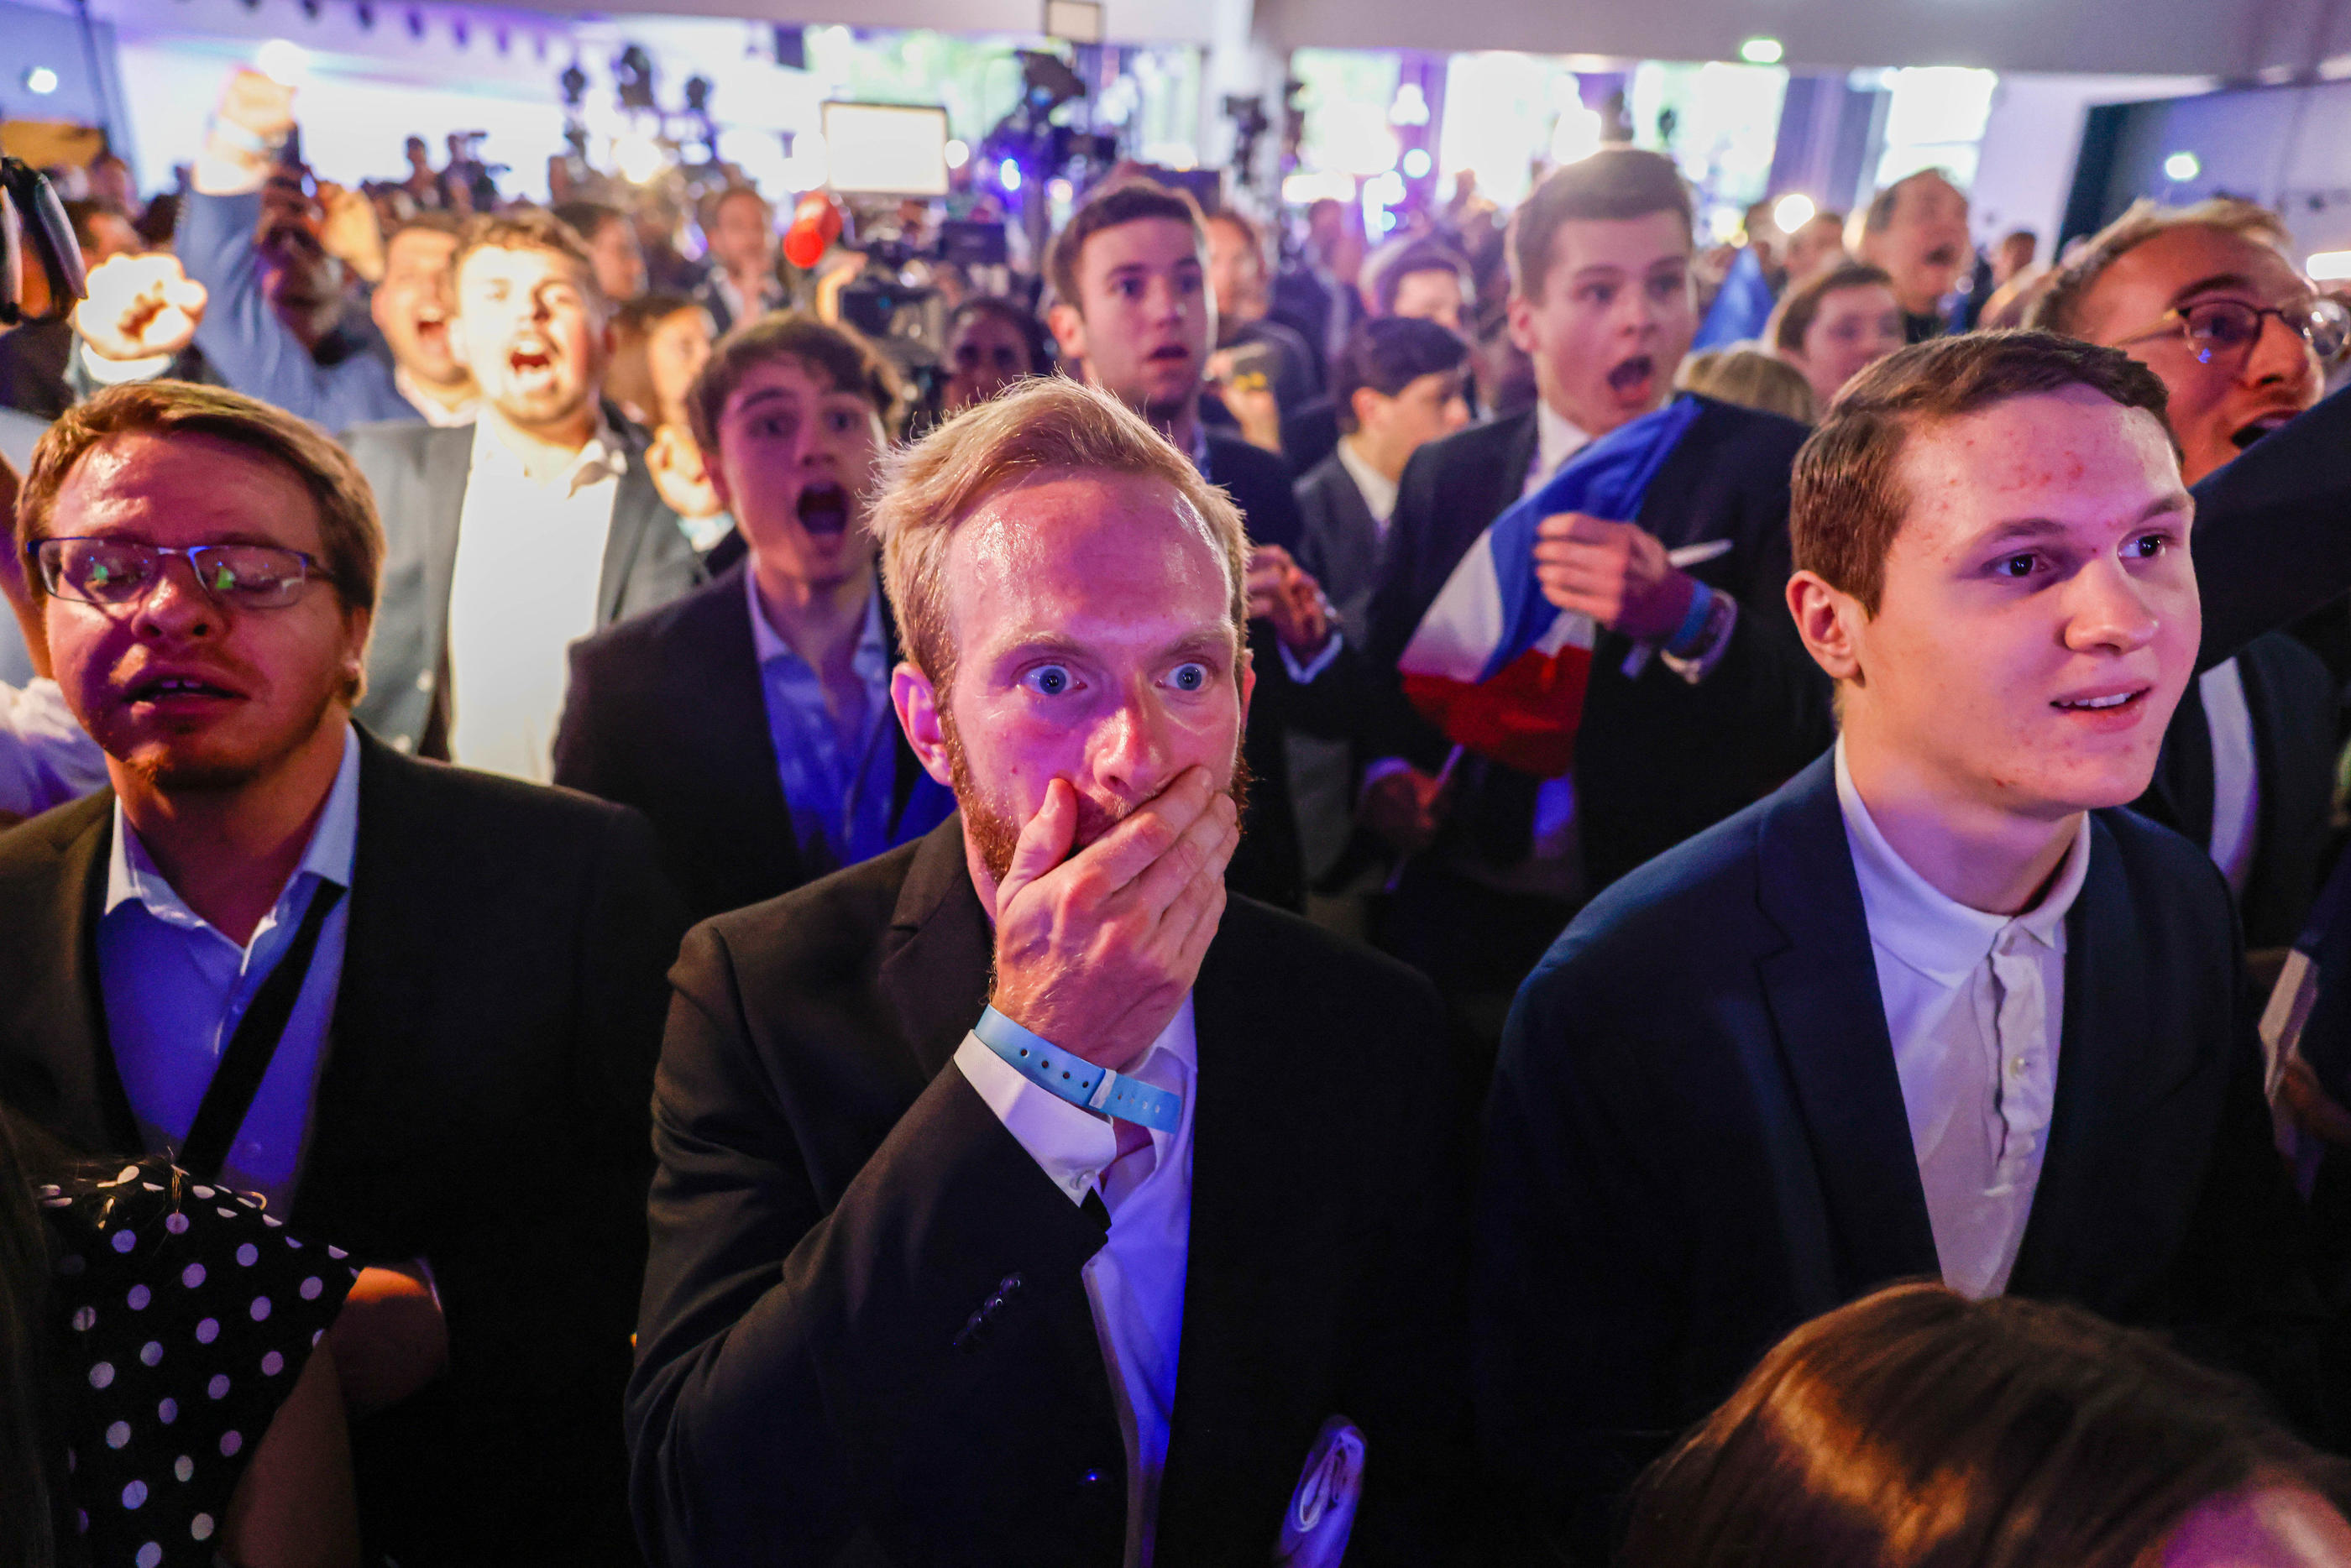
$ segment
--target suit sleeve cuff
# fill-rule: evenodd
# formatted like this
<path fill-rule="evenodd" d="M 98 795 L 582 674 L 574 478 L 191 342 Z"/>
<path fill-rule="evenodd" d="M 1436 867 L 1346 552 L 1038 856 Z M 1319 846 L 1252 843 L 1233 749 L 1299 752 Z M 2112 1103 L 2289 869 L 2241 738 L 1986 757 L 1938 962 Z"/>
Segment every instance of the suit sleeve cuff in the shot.
<path fill-rule="evenodd" d="M 1109 1122 L 1039 1087 L 993 1052 L 974 1033 L 967 1033 L 953 1061 L 980 1097 L 1071 1203 L 1081 1204 L 1117 1154 L 1116 1135 Z"/>
<path fill-rule="evenodd" d="M 1733 638 L 1740 607 L 1738 600 L 1729 593 L 1714 590 L 1706 624 L 1696 645 L 1681 655 L 1660 649 L 1659 654 L 1667 668 L 1689 684 L 1702 682 L 1719 663 Z"/>

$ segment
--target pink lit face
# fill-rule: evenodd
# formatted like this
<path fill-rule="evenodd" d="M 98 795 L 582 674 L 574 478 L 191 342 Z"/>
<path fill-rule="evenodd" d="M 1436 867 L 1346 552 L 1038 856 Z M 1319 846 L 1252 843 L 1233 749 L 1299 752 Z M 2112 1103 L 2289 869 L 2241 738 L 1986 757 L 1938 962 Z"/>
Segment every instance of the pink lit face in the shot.
<path fill-rule="evenodd" d="M 2188 545 L 2192 508 L 2165 431 L 2154 416 L 2079 387 L 2019 398 L 1909 433 L 1896 472 L 1911 504 L 1886 556 L 1881 599 L 1874 617 L 1842 608 L 1858 668 L 1843 678 L 1848 743 L 1897 757 L 1930 781 L 1935 794 L 1972 806 L 2055 822 L 2084 808 L 2126 805 L 2147 787 L 2165 729 L 2191 673 L 2200 637 L 2200 609 Z"/>
<path fill-rule="evenodd" d="M 2188 1515 L 2163 1545 L 2159 1568 L 2338 1568 L 2351 1561 L 2351 1524 L 2324 1498 L 2301 1487 L 2277 1486 L 2245 1490 L 2208 1501 Z"/>

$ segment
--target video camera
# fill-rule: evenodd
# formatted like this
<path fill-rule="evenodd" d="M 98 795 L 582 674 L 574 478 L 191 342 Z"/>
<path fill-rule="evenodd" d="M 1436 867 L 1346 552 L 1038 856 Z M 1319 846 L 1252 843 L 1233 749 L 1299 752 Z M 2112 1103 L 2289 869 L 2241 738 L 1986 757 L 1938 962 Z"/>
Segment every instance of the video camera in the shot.
<path fill-rule="evenodd" d="M 26 321 L 63 317 L 87 295 L 86 268 L 71 223 L 49 180 L 37 170 L 15 158 L 0 156 L 0 324 L 14 326 Z M 37 264 L 42 287 L 29 308 L 26 265 L 28 251 Z"/>

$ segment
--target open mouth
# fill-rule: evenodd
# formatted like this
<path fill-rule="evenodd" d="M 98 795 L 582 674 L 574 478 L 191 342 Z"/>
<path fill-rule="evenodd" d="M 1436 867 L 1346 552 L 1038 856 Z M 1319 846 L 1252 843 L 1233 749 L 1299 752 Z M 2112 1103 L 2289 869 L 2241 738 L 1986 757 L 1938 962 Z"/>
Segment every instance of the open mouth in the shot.
<path fill-rule="evenodd" d="M 543 383 L 552 379 L 558 356 L 552 347 L 542 340 L 525 339 L 517 342 L 510 348 L 508 358 L 509 369 L 517 381 L 528 383 Z"/>
<path fill-rule="evenodd" d="M 242 693 L 198 676 L 180 675 L 160 675 L 145 678 L 132 684 L 126 691 L 126 700 L 131 704 L 152 703 L 183 700 L 239 700 Z"/>
<path fill-rule="evenodd" d="M 1187 361 L 1192 358 L 1191 351 L 1182 344 L 1165 344 L 1151 350 L 1146 357 L 1148 362 L 1172 364 Z"/>
<path fill-rule="evenodd" d="M 2053 701 L 2052 706 L 2067 712 L 2108 713 L 2132 710 L 2145 699 L 2151 688 L 2139 688 L 2126 691 Z"/>
<path fill-rule="evenodd" d="M 2231 434 L 2230 440 L 2238 450 L 2242 451 L 2290 422 L 2294 415 L 2288 412 L 2281 411 L 2263 416 L 2250 422 Z"/>
<path fill-rule="evenodd" d="M 850 516 L 851 504 L 848 493 L 836 483 L 804 488 L 797 503 L 797 515 L 803 528 L 814 537 L 837 538 L 846 532 Z"/>
<path fill-rule="evenodd" d="M 1608 371 L 1606 379 L 1611 389 L 1622 397 L 1635 396 L 1646 392 L 1655 382 L 1656 361 L 1648 355 L 1637 355 L 1620 362 Z"/>
<path fill-rule="evenodd" d="M 415 335 L 421 343 L 429 347 L 445 350 L 448 344 L 447 317 L 437 313 L 419 314 L 414 322 Z"/>

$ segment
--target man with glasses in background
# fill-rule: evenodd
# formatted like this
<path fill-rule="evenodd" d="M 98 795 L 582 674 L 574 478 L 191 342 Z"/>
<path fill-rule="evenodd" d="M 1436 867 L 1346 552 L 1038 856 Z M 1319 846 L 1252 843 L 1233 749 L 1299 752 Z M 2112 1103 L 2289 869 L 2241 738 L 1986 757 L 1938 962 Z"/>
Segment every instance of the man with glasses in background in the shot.
<path fill-rule="evenodd" d="M 2319 296 L 2283 252 L 2288 237 L 2277 214 L 2247 202 L 2222 197 L 2177 210 L 2140 202 L 2095 238 L 2035 305 L 2032 325 L 2121 349 L 2156 372 L 2168 393 L 2168 420 L 2182 449 L 2182 479 L 2192 486 L 2319 400 L 2325 370 L 2351 340 L 2351 317 L 2337 302 Z M 2311 902 L 2330 820 L 2339 683 L 2311 650 L 2283 633 L 2270 632 L 2191 682 L 2171 722 L 2151 788 L 2137 806 L 2206 847 L 2236 894 L 2249 949 L 2279 949 L 2294 940 Z"/>
<path fill-rule="evenodd" d="M 15 520 L 57 680 L 75 716 L 104 749 L 110 787 L 0 836 L 0 1099 L 89 1154 L 168 1153 L 197 1180 L 257 1193 L 296 1231 L 338 1240 L 365 1267 L 351 1300 L 382 1305 L 376 1342 L 337 1350 L 368 1542 L 403 1564 L 632 1563 L 619 1423 L 652 1173 L 647 1106 L 683 913 L 638 814 L 581 796 L 405 758 L 352 723 L 386 552 L 370 489 L 343 451 L 293 416 L 223 389 L 157 381 L 113 389 L 66 413 L 40 442 Z M 271 1311 L 223 1276 L 220 1315 Z"/>

